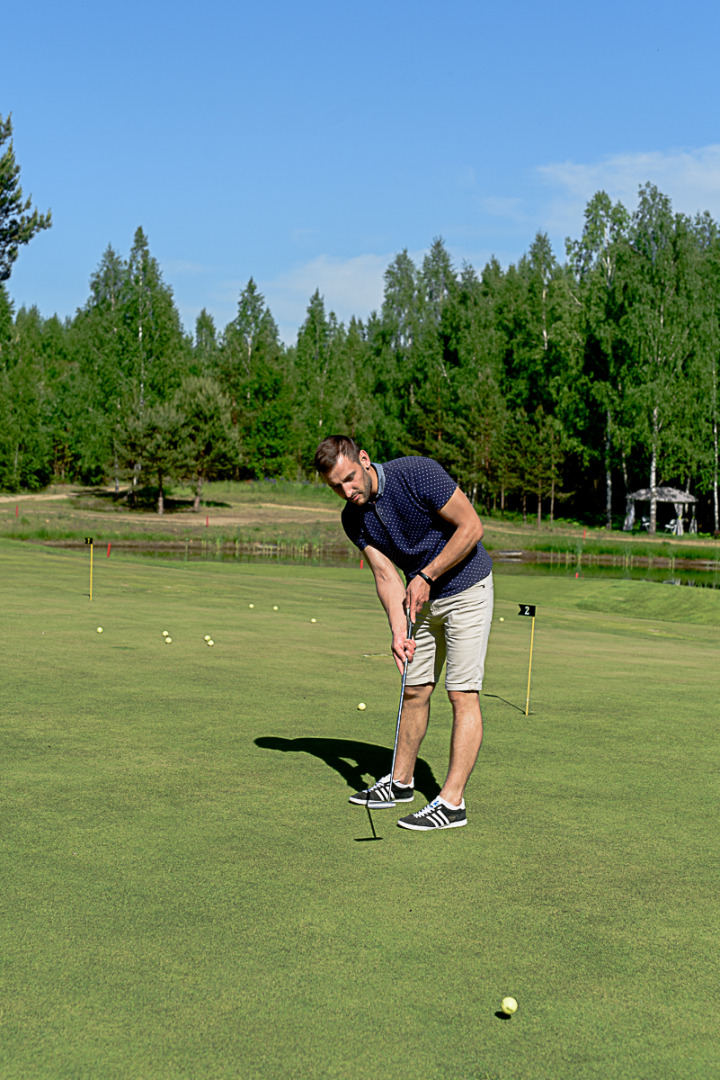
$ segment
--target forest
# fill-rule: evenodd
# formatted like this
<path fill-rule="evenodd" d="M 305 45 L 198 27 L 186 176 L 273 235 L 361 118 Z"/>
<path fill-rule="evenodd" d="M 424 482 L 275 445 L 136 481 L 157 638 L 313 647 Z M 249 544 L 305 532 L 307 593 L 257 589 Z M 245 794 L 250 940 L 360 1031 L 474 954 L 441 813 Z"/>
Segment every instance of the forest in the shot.
<path fill-rule="evenodd" d="M 485 513 L 512 512 L 541 521 L 563 517 L 621 528 L 629 491 L 670 485 L 696 496 L 699 530 L 718 534 L 718 357 L 720 353 L 720 228 L 707 212 L 693 218 L 673 211 L 670 198 L 646 183 L 632 211 L 600 191 L 587 203 L 581 237 L 568 241 L 562 261 L 540 231 L 524 256 L 505 269 L 493 258 L 480 272 L 467 263 L 456 267 L 442 239 L 435 239 L 419 266 L 401 251 L 386 268 L 382 307 L 367 318 L 340 322 L 316 290 L 293 345 L 282 343 L 272 314 L 252 277 L 238 298 L 236 317 L 222 328 L 203 309 L 191 334 L 186 331 L 142 227 L 137 229 L 127 259 L 109 246 L 89 280 L 89 296 L 72 318 L 43 317 L 36 307 L 15 309 L 7 283 L 11 269 L 8 259 L 0 283 L 0 489 L 13 493 L 61 482 L 83 485 L 114 484 L 117 490 L 155 489 L 158 511 L 171 482 L 192 483 L 199 508 L 204 481 L 222 478 L 316 480 L 312 464 L 315 446 L 327 433 L 350 433 L 377 461 L 407 454 L 429 455 L 441 462 Z M 650 501 L 649 532 L 660 530 L 662 509 Z M 20 244 L 50 223 L 36 215 Z"/>

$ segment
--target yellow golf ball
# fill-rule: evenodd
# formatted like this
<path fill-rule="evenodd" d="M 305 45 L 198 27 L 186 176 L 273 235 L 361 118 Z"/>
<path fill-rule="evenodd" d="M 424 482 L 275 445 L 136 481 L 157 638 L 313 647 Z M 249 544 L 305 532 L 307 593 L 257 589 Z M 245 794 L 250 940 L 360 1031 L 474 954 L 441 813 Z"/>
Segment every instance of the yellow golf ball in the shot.
<path fill-rule="evenodd" d="M 214 646 L 214 642 L 211 638 L 207 641 L 207 645 L 210 646 Z"/>
<path fill-rule="evenodd" d="M 504 998 L 501 1003 L 501 1008 L 504 1013 L 508 1015 L 511 1015 L 515 1013 L 518 1007 L 517 1000 L 509 996 Z"/>
<path fill-rule="evenodd" d="M 166 638 L 167 638 L 168 634 L 168 631 L 164 630 L 162 632 L 162 636 Z"/>
<path fill-rule="evenodd" d="M 99 634 L 103 633 L 103 628 L 100 626 L 98 626 L 97 629 L 97 633 Z"/>
<path fill-rule="evenodd" d="M 278 610 L 278 606 L 276 605 L 274 605 L 273 608 L 274 611 L 276 611 Z"/>
<path fill-rule="evenodd" d="M 205 641 L 208 642 L 210 641 L 210 635 L 205 635 L 204 638 Z"/>
<path fill-rule="evenodd" d="M 366 709 L 366 705 L 364 702 L 360 702 L 357 707 L 359 711 L 363 711 Z"/>
<path fill-rule="evenodd" d="M 504 622 L 504 617 L 500 617 L 499 620 L 500 622 Z"/>
<path fill-rule="evenodd" d="M 254 604 L 252 603 L 249 604 L 249 609 L 253 609 L 254 608 Z"/>
<path fill-rule="evenodd" d="M 314 618 L 313 618 L 310 620 L 312 624 L 314 624 L 318 621 Z"/>
<path fill-rule="evenodd" d="M 164 640 L 166 641 L 164 642 L 168 644 L 172 643 L 172 639 L 170 636 L 166 636 Z"/>

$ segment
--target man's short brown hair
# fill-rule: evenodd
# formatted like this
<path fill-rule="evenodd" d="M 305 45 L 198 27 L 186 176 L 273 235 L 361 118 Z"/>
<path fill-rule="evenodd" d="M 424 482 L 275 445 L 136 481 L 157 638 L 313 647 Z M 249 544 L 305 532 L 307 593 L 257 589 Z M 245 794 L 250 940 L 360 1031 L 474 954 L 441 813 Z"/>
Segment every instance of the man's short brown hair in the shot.
<path fill-rule="evenodd" d="M 355 462 L 359 462 L 360 449 L 351 437 L 343 435 L 333 435 L 325 438 L 319 445 L 315 453 L 314 464 L 318 473 L 325 475 L 330 472 L 342 455 Z"/>

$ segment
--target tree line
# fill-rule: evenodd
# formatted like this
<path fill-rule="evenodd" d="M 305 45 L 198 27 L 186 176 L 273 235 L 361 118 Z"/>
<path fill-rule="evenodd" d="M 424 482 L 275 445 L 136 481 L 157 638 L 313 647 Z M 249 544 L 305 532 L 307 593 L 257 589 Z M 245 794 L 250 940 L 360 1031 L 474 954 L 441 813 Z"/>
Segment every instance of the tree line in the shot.
<path fill-rule="evenodd" d="M 457 268 L 440 238 L 417 266 L 404 250 L 387 266 L 382 307 L 367 318 L 340 323 L 316 290 L 293 345 L 282 344 L 272 313 L 252 278 L 239 296 L 236 317 L 222 329 L 204 309 L 188 335 L 142 228 L 137 230 L 127 259 L 108 247 L 90 280 L 89 298 L 71 319 L 43 318 L 35 307 L 15 311 L 6 286 L 0 284 L 0 488 L 34 490 L 56 481 L 155 487 L 160 511 L 168 480 L 191 482 L 198 506 L 206 479 L 313 478 L 312 456 L 319 439 L 334 432 L 351 433 L 378 461 L 405 454 L 425 454 L 440 460 L 481 508 L 553 517 L 561 514 L 617 526 L 624 516 L 626 494 L 640 487 L 676 486 L 697 496 L 701 529 L 718 532 L 718 355 L 720 351 L 720 228 L 707 213 L 691 218 L 673 211 L 669 198 L 649 183 L 641 188 L 633 212 L 600 191 L 587 204 L 581 238 L 568 241 L 562 262 L 541 231 L 520 260 L 504 270 L 494 258 L 479 272 L 467 263 Z M 651 502 L 650 530 L 658 528 L 657 505 Z M 35 230 L 48 226 L 50 217 L 35 220 Z"/>

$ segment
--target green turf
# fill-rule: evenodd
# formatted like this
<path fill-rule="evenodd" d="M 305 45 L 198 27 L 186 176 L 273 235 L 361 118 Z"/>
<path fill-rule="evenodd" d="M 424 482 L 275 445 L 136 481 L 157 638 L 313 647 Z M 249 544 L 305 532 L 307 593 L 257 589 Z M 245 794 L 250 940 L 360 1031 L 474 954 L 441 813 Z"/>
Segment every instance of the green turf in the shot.
<path fill-rule="evenodd" d="M 698 1078 L 719 1076 L 717 841 L 720 594 L 641 583 L 499 577 L 484 699 L 486 741 L 467 793 L 470 826 L 430 836 L 398 830 L 394 811 L 373 814 L 380 841 L 373 842 L 366 813 L 346 802 L 352 785 L 388 766 L 400 679 L 387 655 L 388 637 L 368 571 L 96 560 L 93 603 L 89 603 L 87 553 L 53 552 L 0 540 L 2 788 L 0 966 L 0 1078 L 9 1079 L 374 1078 L 378 1076 L 506 1080 Z M 446 763 L 450 710 L 439 692 L 418 775 L 426 794 L 433 795 Z M 538 604 L 530 716 L 524 713 L 531 620 L 515 616 L 520 602 Z M 506 993 L 520 1002 L 512 1021 L 495 1016 Z"/>

